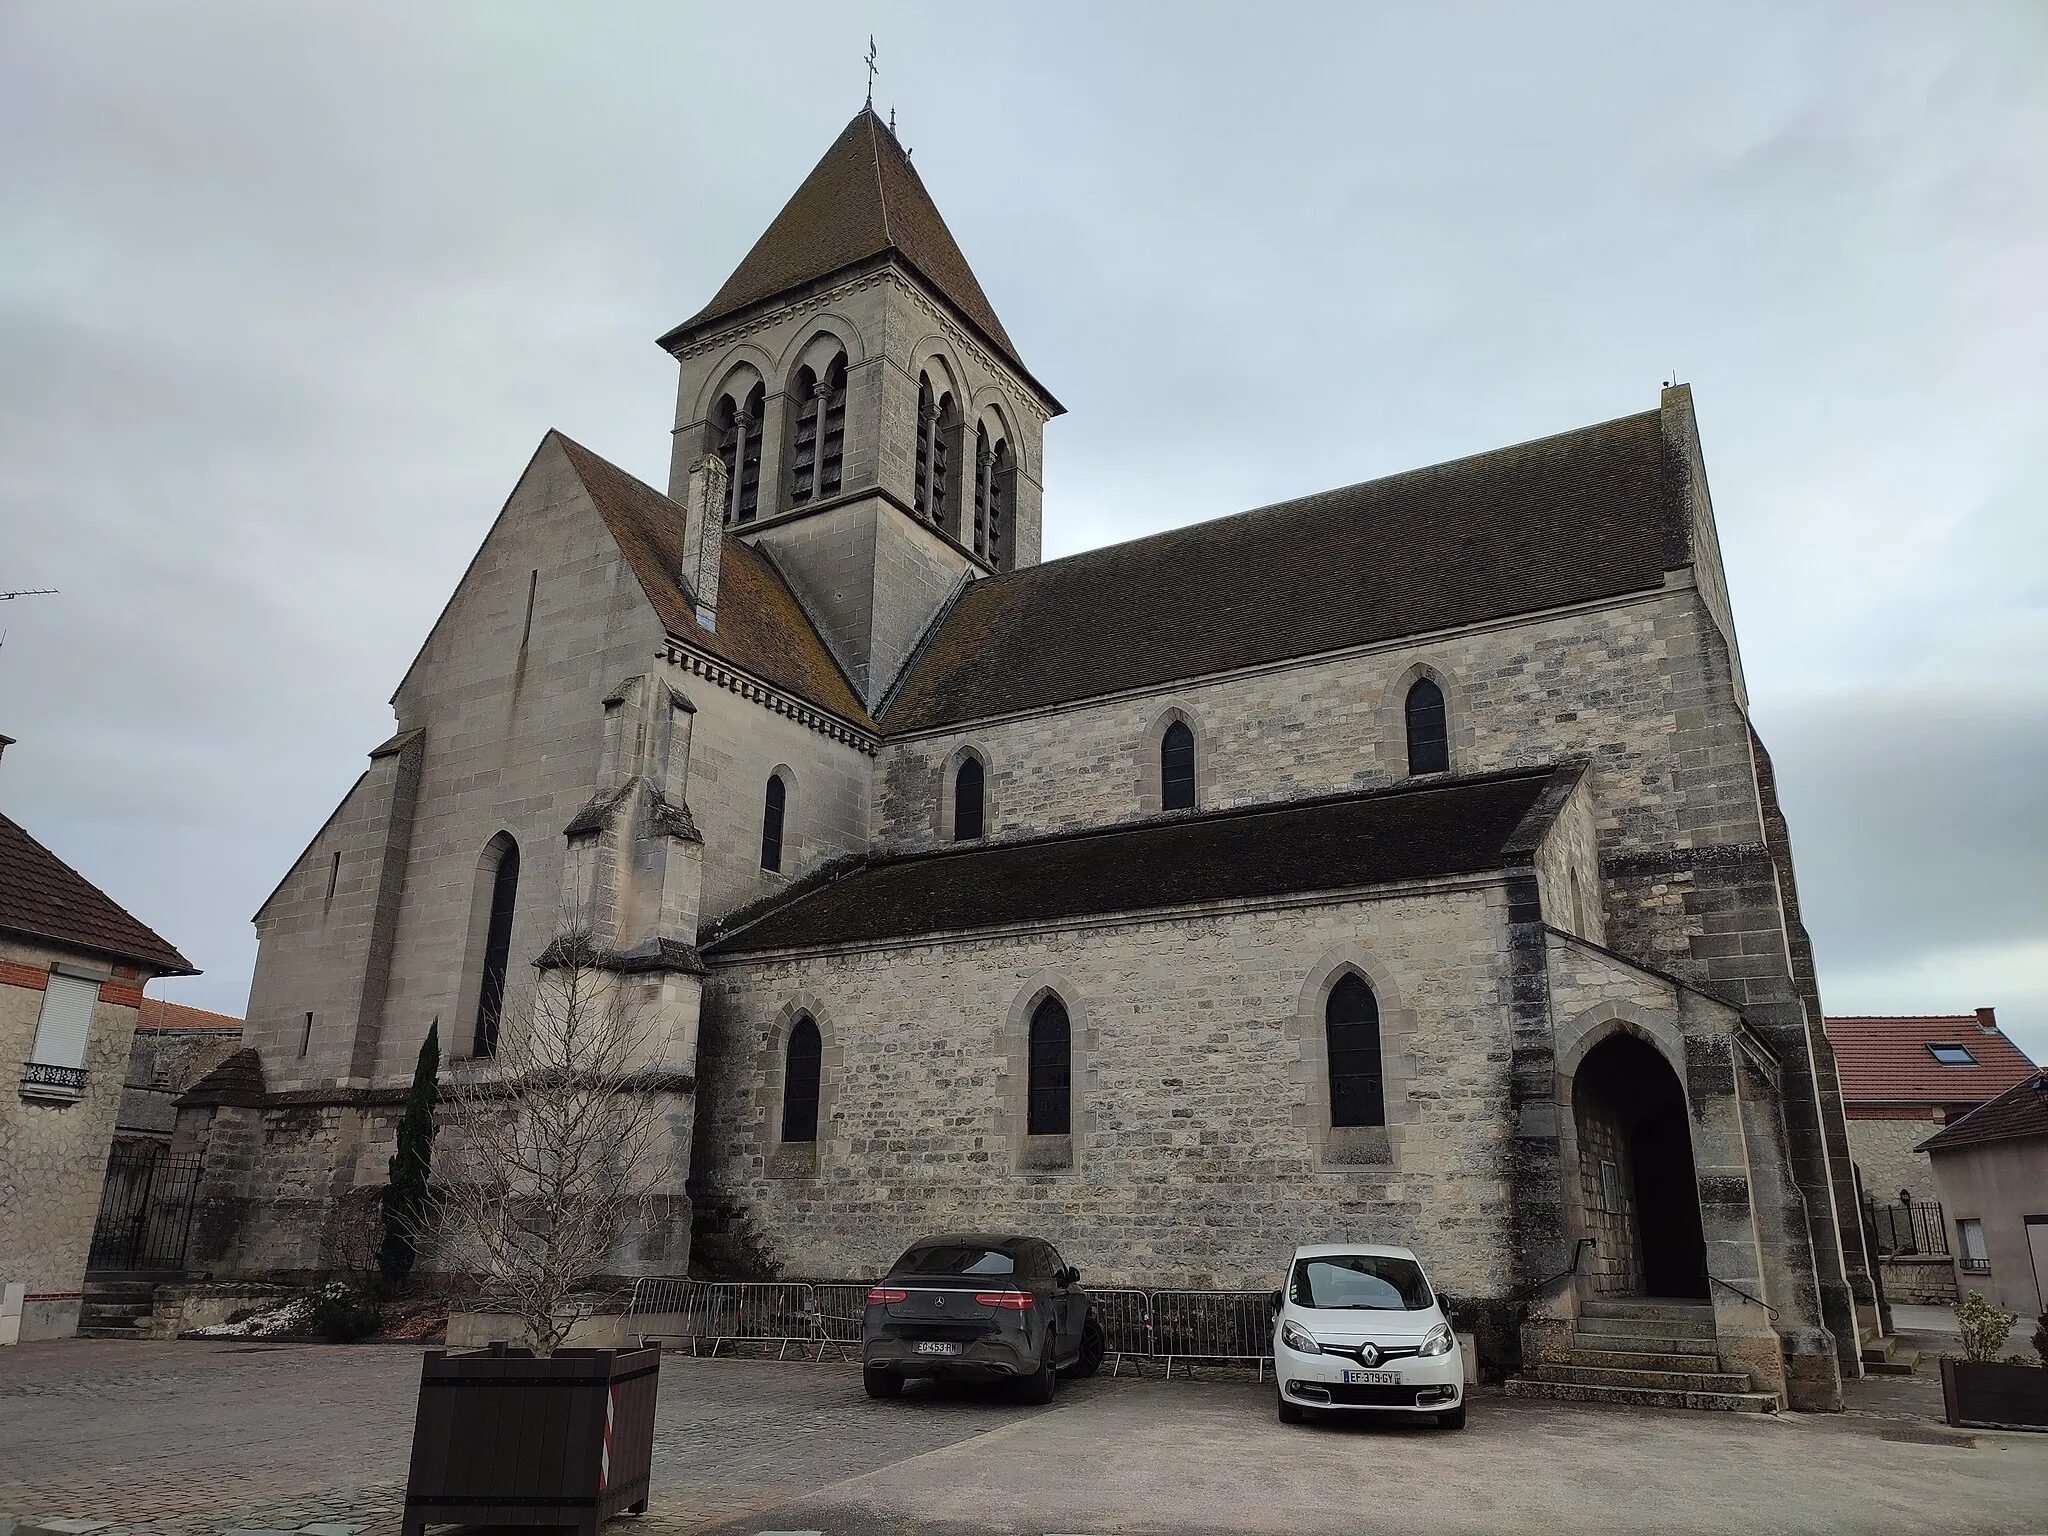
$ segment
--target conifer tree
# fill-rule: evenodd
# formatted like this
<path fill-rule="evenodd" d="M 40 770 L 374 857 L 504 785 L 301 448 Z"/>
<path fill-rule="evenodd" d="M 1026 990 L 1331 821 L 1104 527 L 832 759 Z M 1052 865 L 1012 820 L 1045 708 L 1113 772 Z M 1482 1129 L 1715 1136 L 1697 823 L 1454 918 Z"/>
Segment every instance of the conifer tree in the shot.
<path fill-rule="evenodd" d="M 404 1282 L 416 1263 L 419 1240 L 429 1217 L 429 1190 L 439 1063 L 438 1019 L 422 1043 L 404 1113 L 397 1132 L 397 1149 L 388 1166 L 388 1182 L 381 1195 L 384 1235 L 378 1254 L 378 1266 L 386 1292 Z"/>

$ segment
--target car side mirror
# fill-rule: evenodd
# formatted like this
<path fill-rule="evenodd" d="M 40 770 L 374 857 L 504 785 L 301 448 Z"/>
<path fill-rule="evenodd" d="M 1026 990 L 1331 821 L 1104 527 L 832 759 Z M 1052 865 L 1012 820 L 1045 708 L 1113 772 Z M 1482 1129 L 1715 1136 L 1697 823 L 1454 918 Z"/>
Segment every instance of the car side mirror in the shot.
<path fill-rule="evenodd" d="M 1274 1290 L 1269 1293 L 1268 1299 L 1271 1313 L 1277 1315 L 1283 1307 L 1283 1296 L 1281 1291 Z"/>
<path fill-rule="evenodd" d="M 1079 1284 L 1081 1280 L 1081 1272 L 1078 1267 L 1069 1267 L 1061 1271 L 1057 1278 L 1062 1285 L 1070 1286 Z"/>

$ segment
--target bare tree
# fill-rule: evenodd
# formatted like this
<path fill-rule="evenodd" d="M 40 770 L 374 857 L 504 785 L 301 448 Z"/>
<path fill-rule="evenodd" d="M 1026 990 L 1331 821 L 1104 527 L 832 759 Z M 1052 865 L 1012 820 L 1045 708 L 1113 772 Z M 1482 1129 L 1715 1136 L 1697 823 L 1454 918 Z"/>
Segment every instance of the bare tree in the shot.
<path fill-rule="evenodd" d="M 519 1317 L 535 1355 L 547 1357 L 560 1347 L 574 1319 L 564 1304 L 593 1276 L 617 1272 L 613 1261 L 672 1172 L 667 1111 L 651 1068 L 666 1042 L 639 979 L 621 972 L 583 930 L 564 931 L 538 961 L 535 981 L 510 1001 L 490 1073 L 452 1081 L 443 1098 L 451 1154 L 437 1204 L 447 1253 L 464 1252 L 479 1266 L 487 1303 Z"/>

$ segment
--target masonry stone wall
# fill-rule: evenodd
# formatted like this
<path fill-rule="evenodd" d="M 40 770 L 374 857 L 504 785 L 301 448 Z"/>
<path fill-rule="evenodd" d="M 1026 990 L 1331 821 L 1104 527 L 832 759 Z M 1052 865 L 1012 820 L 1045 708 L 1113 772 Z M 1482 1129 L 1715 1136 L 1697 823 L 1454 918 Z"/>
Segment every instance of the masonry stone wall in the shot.
<path fill-rule="evenodd" d="M 1506 1166 L 1509 1132 L 1501 888 L 1497 883 L 1453 882 L 1414 894 L 1027 931 L 959 943 L 720 962 L 706 985 L 696 1169 L 700 1263 L 716 1270 L 873 1276 L 922 1231 L 954 1225 L 1020 1227 L 1049 1233 L 1098 1285 L 1270 1286 L 1294 1243 L 1348 1236 L 1414 1244 L 1452 1294 L 1504 1296 L 1513 1276 Z M 1345 967 L 1356 967 L 1374 986 L 1388 1038 L 1390 1144 L 1376 1163 L 1329 1158 L 1320 1007 Z M 1072 1163 L 1058 1171 L 1022 1166 L 1014 1021 L 1050 988 L 1067 1004 L 1076 1041 Z M 825 1045 L 825 1084 L 815 1158 L 778 1160 L 780 1052 L 797 1011 L 816 1019 Z"/>
<path fill-rule="evenodd" d="M 160 1029 L 139 1028 L 135 1031 L 117 1122 L 117 1132 L 168 1141 L 176 1124 L 175 1096 L 197 1082 L 241 1046 L 239 1031 L 224 1028 Z"/>
<path fill-rule="evenodd" d="M 1902 1189 L 1911 1191 L 1914 1201 L 1937 1200 L 1933 1168 L 1929 1155 L 1913 1149 L 1936 1133 L 1944 1123 L 1937 1110 L 1923 1109 L 1898 1115 L 1871 1116 L 1869 1112 L 1851 1113 L 1846 1123 L 1851 1152 L 1861 1176 L 1863 1193 L 1880 1204 L 1896 1204 Z"/>
<path fill-rule="evenodd" d="M 26 1285 L 21 1339 L 69 1337 L 77 1328 L 84 1274 L 141 998 L 141 981 L 125 966 L 119 972 L 94 957 L 9 938 L 0 938 L 0 1141 L 0 1285 Z M 68 1104 L 22 1097 L 17 1090 L 21 1070 L 31 1057 L 49 969 L 59 963 L 90 969 L 108 977 L 92 1015 L 83 1064 L 87 1075 L 81 1098 Z"/>

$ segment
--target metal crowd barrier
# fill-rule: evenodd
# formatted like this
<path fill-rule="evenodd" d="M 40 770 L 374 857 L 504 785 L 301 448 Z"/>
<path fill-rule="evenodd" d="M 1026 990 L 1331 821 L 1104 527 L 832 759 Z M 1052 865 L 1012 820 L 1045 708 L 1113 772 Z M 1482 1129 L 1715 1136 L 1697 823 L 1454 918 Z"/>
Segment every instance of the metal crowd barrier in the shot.
<path fill-rule="evenodd" d="M 636 1281 L 628 1313 L 628 1331 L 643 1339 L 688 1338 L 692 1353 L 707 1342 L 714 1357 L 725 1343 L 776 1344 L 778 1360 L 793 1346 L 820 1359 L 831 1348 L 842 1357 L 860 1342 L 869 1282 L 711 1282 L 649 1277 Z M 1128 1359 L 1141 1370 L 1146 1360 L 1161 1361 L 1170 1380 L 1176 1362 L 1189 1369 L 1198 1364 L 1255 1364 L 1261 1381 L 1270 1354 L 1271 1308 L 1269 1292 L 1157 1291 L 1112 1288 L 1089 1291 L 1114 1376 Z"/>
<path fill-rule="evenodd" d="M 1152 1293 L 1153 1321 L 1152 1353 L 1165 1362 L 1166 1377 L 1170 1380 L 1176 1358 L 1188 1364 L 1257 1362 L 1260 1382 L 1271 1355 L 1272 1314 L 1270 1292 L 1160 1291 Z"/>

